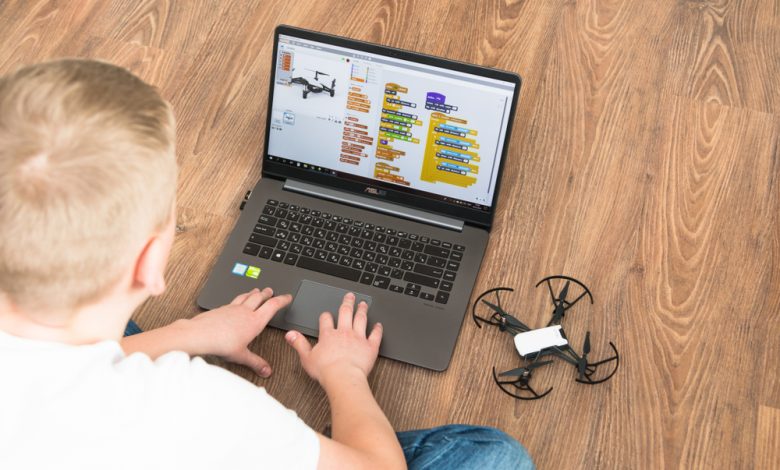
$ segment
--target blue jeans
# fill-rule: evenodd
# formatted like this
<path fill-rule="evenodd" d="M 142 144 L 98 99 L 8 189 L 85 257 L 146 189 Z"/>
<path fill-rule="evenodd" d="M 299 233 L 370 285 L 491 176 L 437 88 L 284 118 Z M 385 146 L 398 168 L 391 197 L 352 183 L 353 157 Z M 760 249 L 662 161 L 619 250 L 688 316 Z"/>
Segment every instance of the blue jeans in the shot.
<path fill-rule="evenodd" d="M 505 469 L 520 470 L 533 470 L 535 467 L 528 453 L 520 443 L 503 432 L 495 428 L 465 425 L 447 425 L 429 429 L 398 432 L 397 436 L 403 450 L 406 461 L 410 470 L 446 469 L 451 470 L 482 469 L 501 470 Z M 126 326 L 125 337 L 144 331 L 131 319 Z"/>

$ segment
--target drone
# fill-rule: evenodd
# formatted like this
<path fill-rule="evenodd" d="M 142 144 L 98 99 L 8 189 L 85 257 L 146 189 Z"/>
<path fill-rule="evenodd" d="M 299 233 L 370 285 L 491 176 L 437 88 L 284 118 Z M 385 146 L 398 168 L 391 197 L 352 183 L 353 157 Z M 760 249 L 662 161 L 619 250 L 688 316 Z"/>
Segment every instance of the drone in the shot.
<path fill-rule="evenodd" d="M 308 80 L 302 77 L 295 77 L 290 80 L 290 83 L 303 85 L 304 88 L 302 94 L 303 99 L 307 99 L 308 93 L 319 93 L 326 92 L 332 97 L 334 96 L 336 79 L 332 80 L 330 87 L 323 84 L 319 81 L 319 76 L 329 76 L 329 74 L 314 70 L 314 83 L 312 83 Z"/>
<path fill-rule="evenodd" d="M 501 293 L 512 293 L 514 289 L 507 287 L 499 287 L 488 290 L 479 296 L 472 307 L 472 316 L 479 329 L 484 325 L 491 325 L 513 336 L 515 348 L 524 362 L 522 366 L 497 374 L 494 366 L 492 370 L 495 383 L 506 394 L 521 400 L 535 400 L 545 397 L 552 391 L 552 387 L 539 394 L 530 384 L 531 378 L 536 370 L 555 361 L 542 359 L 549 357 L 556 357 L 572 365 L 577 371 L 576 382 L 591 385 L 599 384 L 607 381 L 615 374 L 619 365 L 619 354 L 613 342 L 608 342 L 615 355 L 596 362 L 590 362 L 588 358 L 591 349 L 590 330 L 586 333 L 580 355 L 572 347 L 561 324 L 569 310 L 586 297 L 593 303 L 592 294 L 586 285 L 572 277 L 558 275 L 546 277 L 536 284 L 536 288 L 546 283 L 553 304 L 552 317 L 546 327 L 535 329 L 531 328 L 506 311 L 502 306 Z M 477 306 L 486 306 L 491 313 L 486 317 L 478 316 Z M 615 363 L 609 374 L 596 374 L 602 367 Z M 560 291 L 556 295 L 552 281 L 565 281 Z M 578 295 L 572 294 L 571 289 L 581 291 Z"/>

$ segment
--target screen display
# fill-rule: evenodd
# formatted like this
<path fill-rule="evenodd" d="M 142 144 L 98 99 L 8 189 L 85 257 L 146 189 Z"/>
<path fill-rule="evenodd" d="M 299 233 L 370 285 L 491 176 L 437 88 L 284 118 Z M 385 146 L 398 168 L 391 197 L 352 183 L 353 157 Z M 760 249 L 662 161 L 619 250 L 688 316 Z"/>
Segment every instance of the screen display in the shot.
<path fill-rule="evenodd" d="M 270 160 L 307 170 L 389 187 L 473 209 L 489 211 L 491 207 L 515 89 L 513 83 L 280 34 L 275 64 L 268 155 Z"/>

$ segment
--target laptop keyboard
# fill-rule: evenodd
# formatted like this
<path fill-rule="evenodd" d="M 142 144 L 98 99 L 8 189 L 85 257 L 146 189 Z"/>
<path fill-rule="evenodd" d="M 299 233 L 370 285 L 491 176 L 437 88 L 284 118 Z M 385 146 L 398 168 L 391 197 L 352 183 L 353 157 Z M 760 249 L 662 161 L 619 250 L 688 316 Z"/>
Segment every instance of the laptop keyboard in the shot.
<path fill-rule="evenodd" d="M 447 303 L 465 250 L 464 246 L 405 232 L 287 203 L 269 199 L 264 208 L 243 251 L 246 254 L 350 280 L 397 293 L 443 304 Z"/>

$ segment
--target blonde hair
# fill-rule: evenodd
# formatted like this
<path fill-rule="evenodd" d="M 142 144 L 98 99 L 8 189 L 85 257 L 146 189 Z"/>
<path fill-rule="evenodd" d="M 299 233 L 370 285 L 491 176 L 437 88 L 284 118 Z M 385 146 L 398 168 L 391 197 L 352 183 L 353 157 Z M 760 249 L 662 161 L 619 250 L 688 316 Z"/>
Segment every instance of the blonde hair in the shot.
<path fill-rule="evenodd" d="M 146 239 L 170 220 L 176 190 L 175 123 L 170 107 L 153 88 L 126 70 L 107 63 L 76 59 L 55 61 L 26 67 L 0 79 L 0 293 L 18 308 L 35 310 L 48 308 L 73 309 L 98 299 L 117 283 Z"/>

